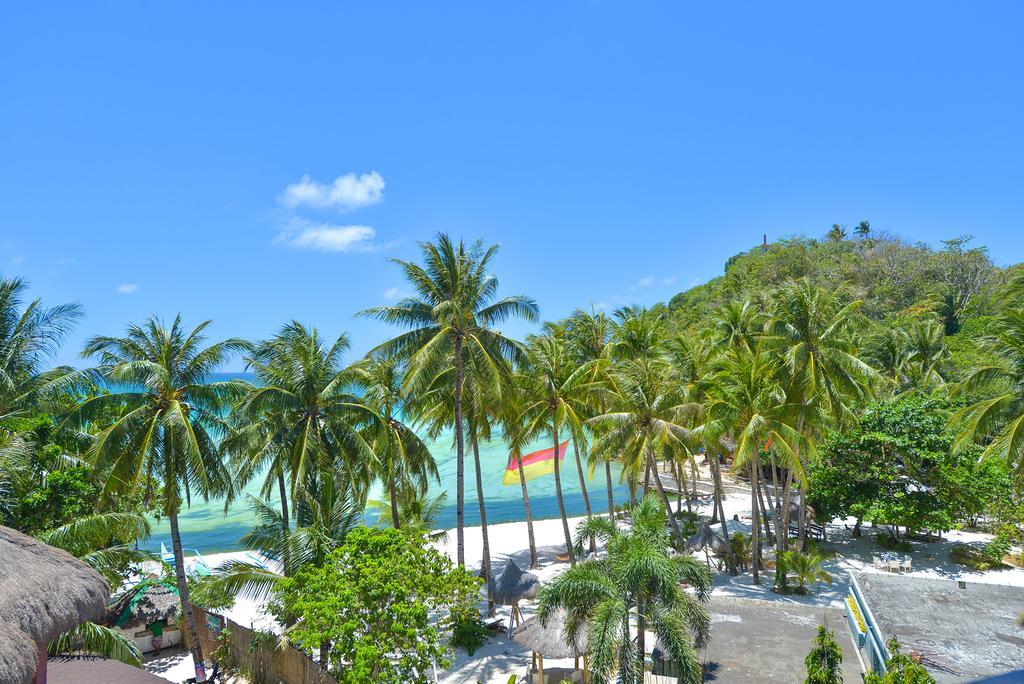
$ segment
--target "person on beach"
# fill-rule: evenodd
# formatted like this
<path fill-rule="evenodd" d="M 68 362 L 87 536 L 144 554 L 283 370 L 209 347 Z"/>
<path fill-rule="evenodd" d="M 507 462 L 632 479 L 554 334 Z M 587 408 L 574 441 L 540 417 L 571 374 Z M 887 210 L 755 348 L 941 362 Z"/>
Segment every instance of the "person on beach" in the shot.
<path fill-rule="evenodd" d="M 156 656 L 159 656 L 163 640 L 163 633 L 166 622 L 161 619 L 150 624 L 150 630 L 152 633 L 152 645 Z"/>

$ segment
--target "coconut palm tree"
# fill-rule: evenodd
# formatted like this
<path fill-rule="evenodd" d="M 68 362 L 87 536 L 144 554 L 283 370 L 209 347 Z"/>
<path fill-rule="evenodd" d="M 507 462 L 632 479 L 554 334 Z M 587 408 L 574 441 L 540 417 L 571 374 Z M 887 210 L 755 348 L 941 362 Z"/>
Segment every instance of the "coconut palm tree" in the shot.
<path fill-rule="evenodd" d="M 462 406 L 466 355 L 474 356 L 481 368 L 493 367 L 498 359 L 522 357 L 520 345 L 493 328 L 513 316 L 532 322 L 538 319 L 538 307 L 532 299 L 522 296 L 497 297 L 498 281 L 490 271 L 491 262 L 498 249 L 496 244 L 485 248 L 480 241 L 467 246 L 462 240 L 455 242 L 446 234 L 438 234 L 434 242 L 420 243 L 423 265 L 401 260 L 393 260 L 416 293 L 394 305 L 371 308 L 359 314 L 404 327 L 407 331 L 380 346 L 375 352 L 394 353 L 408 361 L 404 381 L 407 392 L 416 393 L 431 385 L 447 363 L 455 364 L 452 376 L 457 470 L 457 559 L 460 566 L 465 564 L 464 526 L 465 442 Z M 498 381 L 496 368 L 488 384 Z"/>
<path fill-rule="evenodd" d="M 999 457 L 1007 460 L 1013 468 L 1016 476 L 1021 477 L 1024 472 L 1024 344 L 1024 307 L 1019 300 L 1005 310 L 993 324 L 990 335 L 982 341 L 993 361 L 970 372 L 957 389 L 957 395 L 972 397 L 984 397 L 955 413 L 950 422 L 960 432 L 955 446 L 961 448 L 976 441 L 989 440 L 984 452 L 984 457 Z"/>
<path fill-rule="evenodd" d="M 97 336 L 88 341 L 82 356 L 100 361 L 94 372 L 110 384 L 124 387 L 124 392 L 98 395 L 81 402 L 68 416 L 69 423 L 86 426 L 95 418 L 119 410 L 119 418 L 93 436 L 85 456 L 94 466 L 108 473 L 101 491 L 100 507 L 105 506 L 117 493 L 148 498 L 158 484 L 162 487 L 163 513 L 170 523 L 176 578 L 198 682 L 206 679 L 185 573 L 178 518 L 182 504 L 188 505 L 193 497 L 223 496 L 230 502 L 233 492 L 230 474 L 221 457 L 216 441 L 229 431 L 222 417 L 240 389 L 236 382 L 207 382 L 211 374 L 233 354 L 248 350 L 250 345 L 236 338 L 204 346 L 208 320 L 187 332 L 178 316 L 169 327 L 153 317 L 142 325 L 130 325 L 124 337 Z"/>
<path fill-rule="evenodd" d="M 702 681 L 702 671 L 696 651 L 705 646 L 710 635 L 710 618 L 702 605 L 710 598 L 711 574 L 698 559 L 689 554 L 669 556 L 664 520 L 666 512 L 655 497 L 647 496 L 634 507 L 631 529 L 622 531 L 610 519 L 592 517 L 581 522 L 576 533 L 581 549 L 585 539 L 595 536 L 607 543 L 608 558 L 580 563 L 559 575 L 541 590 L 537 617 L 544 622 L 555 610 L 564 609 L 567 615 L 565 629 L 567 641 L 575 641 L 585 624 L 587 631 L 586 646 L 593 682 L 609 682 L 618 667 L 618 682 L 637 684 L 644 680 L 645 632 L 649 624 L 681 671 L 680 682 L 696 684 Z M 692 590 L 692 594 L 683 588 L 684 584 Z M 631 623 L 635 616 L 635 633 Z"/>
<path fill-rule="evenodd" d="M 344 333 L 331 343 L 324 342 L 317 329 L 293 321 L 282 327 L 274 337 L 255 346 L 247 360 L 258 384 L 246 386 L 247 391 L 231 412 L 235 429 L 224 445 L 235 466 L 236 480 L 242 484 L 267 467 L 263 490 L 267 494 L 276 482 L 281 500 L 282 520 L 286 526 L 290 518 L 287 499 L 296 497 L 325 471 L 342 473 L 356 500 L 365 501 L 373 474 L 379 467 L 377 455 L 368 440 L 370 432 L 384 430 L 382 417 L 351 389 L 359 378 L 358 373 L 342 364 L 342 356 L 350 344 Z"/>
<path fill-rule="evenodd" d="M 758 496 L 762 452 L 769 444 L 801 482 L 805 481 L 805 472 L 798 454 L 801 447 L 812 456 L 816 454 L 814 444 L 791 424 L 786 395 L 779 382 L 780 365 L 779 358 L 759 346 L 754 350 L 743 348 L 728 351 L 718 362 L 709 389 L 704 430 L 712 435 L 731 435 L 736 443 L 732 464 L 737 471 L 747 466 L 750 475 L 752 515 L 751 544 L 753 557 L 751 565 L 754 584 L 759 584 L 760 528 L 760 508 Z"/>
<path fill-rule="evenodd" d="M 688 452 L 686 442 L 693 439 L 693 433 L 683 425 L 686 413 L 685 398 L 681 392 L 681 386 L 669 365 L 657 359 L 641 359 L 634 361 L 623 361 L 613 371 L 616 393 L 609 403 L 607 412 L 588 421 L 597 435 L 594 446 L 596 452 L 606 454 L 619 453 L 625 470 L 635 474 L 646 468 L 652 475 L 659 496 L 673 531 L 677 544 L 681 548 L 684 540 L 660 477 L 656 461 L 659 455 L 673 459 L 679 454 Z"/>
<path fill-rule="evenodd" d="M 721 351 L 720 339 L 716 331 L 708 330 L 696 336 L 678 336 L 666 343 L 688 410 L 691 414 L 690 423 L 694 428 L 695 437 L 707 456 L 713 489 L 713 505 L 721 525 L 725 548 L 726 564 L 732 574 L 737 574 L 731 547 L 731 538 L 723 506 L 724 488 L 718 461 L 718 455 L 723 446 L 721 440 L 722 435 L 703 428 L 706 423 L 706 411 L 708 403 L 708 390 L 713 384 L 711 380 L 717 358 Z"/>
<path fill-rule="evenodd" d="M 526 424 L 525 432 L 530 438 L 549 437 L 554 449 L 553 465 L 557 501 L 567 550 L 571 563 L 575 564 L 575 555 L 562 493 L 561 470 L 560 437 L 566 434 L 575 440 L 583 440 L 583 420 L 587 412 L 588 382 L 592 370 L 589 364 L 579 365 L 573 361 L 564 337 L 549 335 L 535 335 L 528 338 L 524 385 L 526 397 L 523 415 Z"/>
<path fill-rule="evenodd" d="M 589 417 L 605 413 L 608 394 L 611 390 L 611 380 L 608 372 L 612 362 L 612 340 L 615 329 L 614 321 L 602 313 L 588 312 L 577 310 L 568 319 L 568 338 L 581 362 L 591 364 L 593 371 L 588 383 L 591 393 Z M 605 472 L 609 520 L 615 516 L 611 464 L 614 459 L 614 455 L 603 459 Z M 587 460 L 591 467 L 595 466 L 594 451 L 590 448 Z M 589 516 L 589 500 L 586 507 Z M 585 487 L 585 483 L 581 480 L 581 486 Z"/>
<path fill-rule="evenodd" d="M 402 362 L 395 356 L 378 356 L 367 359 L 353 368 L 356 383 L 361 390 L 362 398 L 382 419 L 372 423 L 366 435 L 376 456 L 377 470 L 375 474 L 387 491 L 390 502 L 390 519 L 394 527 L 400 527 L 399 502 L 400 490 L 411 490 L 425 495 L 430 480 L 440 481 L 435 460 L 427 446 L 411 427 L 402 421 L 406 403 L 401 381 L 404 371 Z"/>
<path fill-rule="evenodd" d="M 772 350 L 781 354 L 787 376 L 785 383 L 788 400 L 797 414 L 795 428 L 807 438 L 812 438 L 822 430 L 825 419 L 840 430 L 855 420 L 851 407 L 868 399 L 877 380 L 874 369 L 860 357 L 854 333 L 864 330 L 865 322 L 856 315 L 861 305 L 859 300 L 847 301 L 840 290 L 828 291 L 813 285 L 806 279 L 783 288 L 773 302 L 772 319 L 768 325 L 766 341 Z M 788 531 L 789 500 L 791 488 L 788 481 L 782 511 L 782 529 L 777 531 L 779 550 L 785 550 Z M 806 491 L 800 496 L 799 517 L 799 537 L 803 537 L 806 520 Z M 806 454 L 797 454 L 806 470 Z"/>
<path fill-rule="evenodd" d="M 51 391 L 58 391 L 65 387 L 62 381 L 71 374 L 71 369 L 63 366 L 47 370 L 43 368 L 83 314 L 78 304 L 65 304 L 46 308 L 39 299 L 25 303 L 28 284 L 24 279 L 0 277 L 0 419 L 16 416 L 33 407 Z"/>
<path fill-rule="evenodd" d="M 518 474 L 522 492 L 530 553 L 530 569 L 539 567 L 529 494 L 522 457 L 529 440 L 524 414 L 526 398 L 526 379 L 520 371 L 511 376 L 508 387 L 504 393 L 500 409 L 500 422 L 504 440 L 511 454 L 516 458 Z"/>
<path fill-rule="evenodd" d="M 778 566 L 787 576 L 787 578 L 797 580 L 797 591 L 802 594 L 806 592 L 806 586 L 811 583 L 817 583 L 819 587 L 822 582 L 832 585 L 832 576 L 824 568 L 824 557 L 816 553 L 803 553 L 796 551 L 787 551 L 780 555 Z"/>

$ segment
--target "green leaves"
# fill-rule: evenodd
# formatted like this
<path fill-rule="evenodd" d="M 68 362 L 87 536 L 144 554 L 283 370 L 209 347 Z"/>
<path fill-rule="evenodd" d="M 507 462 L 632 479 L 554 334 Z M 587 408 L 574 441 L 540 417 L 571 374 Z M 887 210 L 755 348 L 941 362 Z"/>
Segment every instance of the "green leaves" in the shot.
<path fill-rule="evenodd" d="M 294 577 L 283 581 L 281 595 L 286 610 L 299 620 L 286 634 L 291 641 L 309 650 L 327 645 L 331 664 L 340 682 L 428 682 L 432 665 L 448 667 L 450 652 L 444 634 L 476 612 L 475 604 L 481 581 L 462 568 L 456 568 L 448 558 L 429 545 L 423 537 L 405 530 L 358 528 L 350 533 L 345 541 L 325 562 L 305 566 Z"/>

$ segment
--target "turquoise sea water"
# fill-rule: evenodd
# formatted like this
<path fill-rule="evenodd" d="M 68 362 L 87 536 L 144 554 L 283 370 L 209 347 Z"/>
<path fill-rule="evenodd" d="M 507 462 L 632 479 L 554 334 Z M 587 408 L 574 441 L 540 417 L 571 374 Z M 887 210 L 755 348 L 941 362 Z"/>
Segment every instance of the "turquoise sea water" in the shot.
<path fill-rule="evenodd" d="M 253 517 L 242 495 L 225 512 L 223 501 L 194 501 L 179 517 L 182 542 L 187 554 L 193 548 L 205 553 L 239 550 L 239 539 L 252 525 Z M 521 486 L 517 483 L 509 486 L 501 484 L 509 453 L 501 442 L 480 444 L 480 452 L 484 497 L 489 524 L 524 520 Z M 440 528 L 453 528 L 456 524 L 456 457 L 450 434 L 435 440 L 427 440 L 438 465 L 440 483 L 431 485 L 431 495 L 444 490 L 448 495 L 447 504 L 440 513 L 437 523 Z M 558 516 L 553 474 L 527 482 L 534 519 L 554 518 Z M 585 511 L 582 493 L 570 444 L 562 469 L 563 498 L 568 515 L 582 515 Z M 465 461 L 465 519 L 468 526 L 480 524 L 472 453 L 468 452 Z M 598 468 L 587 484 L 592 510 L 607 511 L 607 489 L 603 468 Z M 153 525 L 153 533 L 144 548 L 158 550 L 161 542 L 170 547 L 169 523 L 164 520 Z M 613 469 L 614 494 L 616 503 L 621 503 L 626 496 L 625 486 L 620 484 L 618 471 Z M 245 488 L 246 493 L 258 496 L 261 479 L 256 479 Z M 529 450 L 547 448 L 551 443 L 542 440 L 531 445 Z M 368 522 L 373 522 L 377 516 L 372 511 L 367 513 Z M 225 374 L 220 377 L 246 377 L 242 374 Z M 270 499 L 275 506 L 279 503 L 276 496 Z M 369 498 L 380 498 L 378 491 Z"/>

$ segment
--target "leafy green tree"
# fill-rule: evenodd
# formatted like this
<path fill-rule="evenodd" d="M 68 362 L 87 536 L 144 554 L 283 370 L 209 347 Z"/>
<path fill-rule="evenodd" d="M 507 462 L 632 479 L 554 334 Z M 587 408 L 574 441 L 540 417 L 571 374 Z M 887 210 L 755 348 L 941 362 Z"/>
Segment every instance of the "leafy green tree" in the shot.
<path fill-rule="evenodd" d="M 841 669 L 843 657 L 841 648 L 835 637 L 833 632 L 823 625 L 819 625 L 812 649 L 804 660 L 807 674 L 803 684 L 842 684 L 843 680 Z"/>
<path fill-rule="evenodd" d="M 570 568 L 543 587 L 539 596 L 538 618 L 545 622 L 556 609 L 566 610 L 565 637 L 574 641 L 583 627 L 587 625 L 586 649 L 594 683 L 609 682 L 617 668 L 619 682 L 638 684 L 644 680 L 645 632 L 648 625 L 655 632 L 671 658 L 678 663 L 681 671 L 680 682 L 698 684 L 704 678 L 696 650 L 704 647 L 710 636 L 710 619 L 703 605 L 710 597 L 711 577 L 705 566 L 691 554 L 668 556 L 668 541 L 664 521 L 665 511 L 654 496 L 646 496 L 633 508 L 632 527 L 622 531 L 610 519 L 591 517 L 581 522 L 577 530 L 577 538 L 580 548 L 592 534 L 607 543 L 608 555 L 606 559 L 585 561 Z M 636 615 L 635 636 L 630 626 L 630 615 Z M 693 590 L 692 594 L 683 588 L 684 583 Z"/>
<path fill-rule="evenodd" d="M 489 269 L 498 246 L 484 247 L 480 241 L 468 246 L 463 241 L 454 242 L 448 235 L 439 234 L 433 243 L 420 243 L 423 265 L 401 260 L 394 260 L 416 293 L 394 305 L 371 308 L 360 314 L 407 328 L 406 332 L 382 345 L 375 351 L 395 354 L 408 360 L 404 383 L 411 394 L 431 385 L 449 363 L 454 364 L 453 385 L 454 427 L 456 445 L 457 531 L 457 557 L 460 566 L 465 564 L 464 524 L 465 454 L 463 411 L 464 370 L 467 354 L 475 359 L 479 367 L 486 369 L 502 358 L 519 359 L 523 354 L 518 344 L 494 329 L 496 325 L 513 317 L 520 317 L 533 323 L 539 315 L 535 301 L 522 295 L 497 298 L 498 282 Z M 499 372 L 495 367 L 489 382 L 500 383 Z"/>
<path fill-rule="evenodd" d="M 833 433 L 826 440 L 821 450 L 822 459 L 810 469 L 811 502 L 818 514 L 826 517 L 856 517 L 855 535 L 863 520 L 888 526 L 892 537 L 899 538 L 901 526 L 910 531 L 925 529 L 943 530 L 952 527 L 956 504 L 943 493 L 955 484 L 944 481 L 944 471 L 956 466 L 951 460 L 952 436 L 945 428 L 945 404 L 942 400 L 905 394 L 899 398 L 870 406 L 855 426 L 842 433 Z"/>
<path fill-rule="evenodd" d="M 87 344 L 82 356 L 99 359 L 100 365 L 92 371 L 112 385 L 124 386 L 125 392 L 99 395 L 85 400 L 69 414 L 68 423 L 86 428 L 93 418 L 108 415 L 111 410 L 119 411 L 120 418 L 91 437 L 86 456 L 94 466 L 108 473 L 101 492 L 100 505 L 109 505 L 116 495 L 135 496 L 147 500 L 158 484 L 162 487 L 162 514 L 169 518 L 178 587 L 198 681 L 205 681 L 195 619 L 189 600 L 178 520 L 181 504 L 188 504 L 193 496 L 225 496 L 229 502 L 233 492 L 230 475 L 217 446 L 217 439 L 228 432 L 223 416 L 239 389 L 235 383 L 208 383 L 209 376 L 233 354 L 249 349 L 242 340 L 232 339 L 204 346 L 207 321 L 187 332 L 177 316 L 169 328 L 153 317 L 143 325 L 130 325 L 124 337 L 95 336 Z"/>
<path fill-rule="evenodd" d="M 282 584 L 282 597 L 285 608 L 299 619 L 287 633 L 288 640 L 302 648 L 319 645 L 339 683 L 384 682 L 391 683 L 430 682 L 432 667 L 446 668 L 451 662 L 446 636 L 456 621 L 474 613 L 480 581 L 463 568 L 454 567 L 448 558 L 410 530 L 387 528 L 356 528 L 323 563 L 306 566 Z"/>
<path fill-rule="evenodd" d="M 888 644 L 891 658 L 886 662 L 886 673 L 881 676 L 872 672 L 867 673 L 865 677 L 865 684 L 935 684 L 935 680 L 920 663 L 915 661 L 911 656 L 903 653 L 897 639 L 893 637 Z"/>

